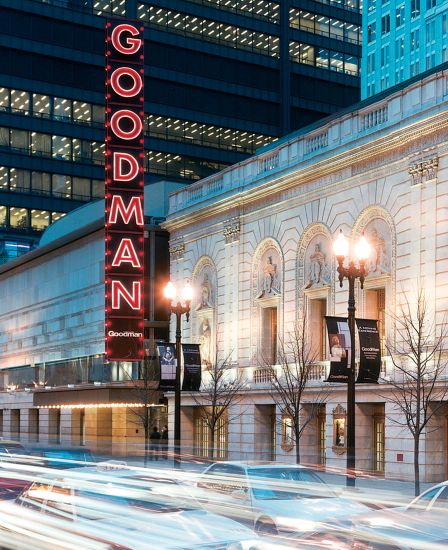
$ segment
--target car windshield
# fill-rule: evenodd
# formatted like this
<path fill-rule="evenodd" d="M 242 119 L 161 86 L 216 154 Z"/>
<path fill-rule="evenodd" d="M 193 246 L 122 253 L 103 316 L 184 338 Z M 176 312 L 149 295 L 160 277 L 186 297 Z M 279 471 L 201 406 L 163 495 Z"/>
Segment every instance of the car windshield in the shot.
<path fill-rule="evenodd" d="M 287 468 L 254 468 L 248 470 L 248 475 L 254 497 L 261 500 L 291 500 L 303 498 L 323 498 L 336 496 L 318 475 L 311 471 L 285 467 Z"/>

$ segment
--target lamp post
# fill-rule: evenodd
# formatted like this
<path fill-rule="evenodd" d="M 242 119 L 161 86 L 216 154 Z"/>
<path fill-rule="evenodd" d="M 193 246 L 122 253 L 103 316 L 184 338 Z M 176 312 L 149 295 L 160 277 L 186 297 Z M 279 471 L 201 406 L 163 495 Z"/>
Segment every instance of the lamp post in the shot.
<path fill-rule="evenodd" d="M 177 291 L 173 283 L 170 280 L 164 288 L 164 297 L 169 301 L 170 312 L 176 314 L 176 365 L 175 388 L 174 417 L 174 463 L 178 466 L 180 462 L 181 440 L 181 350 L 181 317 L 185 313 L 187 323 L 189 320 L 190 310 L 190 306 L 193 294 L 191 285 L 187 282 L 183 288 L 180 297 L 177 295 Z"/>
<path fill-rule="evenodd" d="M 361 289 L 363 289 L 364 280 L 367 273 L 365 266 L 366 261 L 370 253 L 370 246 L 363 234 L 355 246 L 355 255 L 358 259 L 359 267 L 356 266 L 354 260 L 350 259 L 347 267 L 344 266 L 344 262 L 348 255 L 349 251 L 349 244 L 341 230 L 337 238 L 334 243 L 334 250 L 338 263 L 337 271 L 339 275 L 340 288 L 342 287 L 344 278 L 348 279 L 349 286 L 348 309 L 348 323 L 350 334 L 350 365 L 348 371 L 347 396 L 347 416 L 346 439 L 347 444 L 346 485 L 354 487 L 356 483 L 355 472 L 356 459 L 355 442 L 355 313 L 356 309 L 355 304 L 355 280 L 359 277 Z"/>

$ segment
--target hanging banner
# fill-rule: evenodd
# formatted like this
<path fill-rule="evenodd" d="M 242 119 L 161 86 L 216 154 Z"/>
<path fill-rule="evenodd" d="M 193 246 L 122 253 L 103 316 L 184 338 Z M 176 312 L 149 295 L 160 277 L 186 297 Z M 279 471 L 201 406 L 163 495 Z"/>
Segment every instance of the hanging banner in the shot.
<path fill-rule="evenodd" d="M 182 391 L 199 391 L 201 383 L 201 367 L 200 344 L 182 344 L 184 364 L 184 376 L 183 380 Z"/>
<path fill-rule="evenodd" d="M 160 380 L 159 389 L 166 391 L 175 391 L 175 386 L 177 365 L 176 350 L 176 345 L 173 343 L 157 343 L 157 347 L 159 359 L 160 371 Z"/>
<path fill-rule="evenodd" d="M 348 361 L 350 349 L 350 333 L 348 325 L 347 318 L 325 316 L 329 341 L 330 359 L 330 370 L 327 382 L 348 383 Z"/>
<path fill-rule="evenodd" d="M 377 320 L 367 319 L 356 319 L 356 323 L 358 331 L 360 347 L 360 360 L 358 376 L 355 383 L 378 383 L 381 366 L 381 354 L 380 341 Z"/>
<path fill-rule="evenodd" d="M 144 267 L 144 216 L 143 212 L 144 196 L 144 125 L 143 98 L 144 48 L 143 41 L 144 29 L 140 23 L 121 20 L 111 20 L 106 23 L 106 51 L 105 176 L 105 353 L 107 360 L 141 361 L 144 355 L 144 309 L 143 305 Z"/>

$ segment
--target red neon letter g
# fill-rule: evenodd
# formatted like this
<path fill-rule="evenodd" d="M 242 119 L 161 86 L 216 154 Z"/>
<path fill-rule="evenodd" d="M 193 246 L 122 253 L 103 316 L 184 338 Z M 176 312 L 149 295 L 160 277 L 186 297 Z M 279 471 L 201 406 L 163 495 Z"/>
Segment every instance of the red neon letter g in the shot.
<path fill-rule="evenodd" d="M 130 55 L 134 54 L 138 51 L 141 46 L 142 40 L 134 38 L 127 37 L 124 45 L 121 39 L 122 32 L 129 32 L 132 36 L 136 36 L 140 33 L 135 27 L 129 24 L 122 24 L 116 26 L 113 30 L 111 36 L 112 44 L 115 49 L 119 52 L 125 55 Z"/>

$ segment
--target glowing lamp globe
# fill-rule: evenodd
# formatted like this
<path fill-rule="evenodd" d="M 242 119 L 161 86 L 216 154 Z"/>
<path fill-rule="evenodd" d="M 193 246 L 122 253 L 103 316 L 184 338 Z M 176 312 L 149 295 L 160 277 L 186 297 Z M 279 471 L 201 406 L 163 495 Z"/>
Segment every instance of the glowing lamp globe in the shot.
<path fill-rule="evenodd" d="M 174 285 L 170 280 L 165 287 L 164 290 L 164 297 L 170 300 L 174 300 L 176 296 L 176 289 Z"/>
<path fill-rule="evenodd" d="M 182 297 L 185 302 L 191 302 L 191 301 L 193 297 L 193 289 L 190 283 L 188 281 L 184 286 L 183 290 L 182 291 Z"/>
<path fill-rule="evenodd" d="M 363 234 L 355 246 L 355 253 L 358 259 L 362 261 L 363 261 L 367 260 L 369 256 L 371 251 L 371 246 Z"/>
<path fill-rule="evenodd" d="M 334 242 L 333 246 L 334 254 L 338 257 L 346 257 L 348 254 L 349 248 L 349 244 L 347 240 L 343 234 L 341 230 L 337 238 Z"/>

